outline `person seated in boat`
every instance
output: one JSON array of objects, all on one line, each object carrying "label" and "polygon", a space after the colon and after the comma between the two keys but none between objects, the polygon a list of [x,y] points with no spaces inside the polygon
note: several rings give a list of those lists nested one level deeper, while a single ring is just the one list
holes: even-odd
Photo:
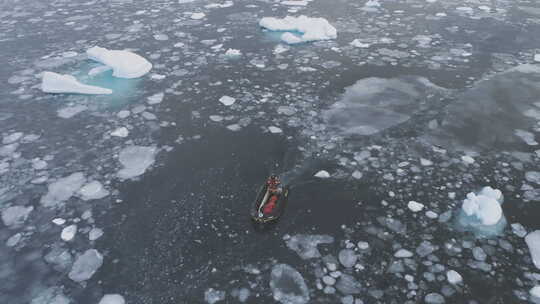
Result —
[{"label": "person seated in boat", "polygon": [[276,175],[271,175],[269,179],[267,180],[268,192],[271,194],[280,194],[282,190],[281,187],[281,183],[279,179]]}]

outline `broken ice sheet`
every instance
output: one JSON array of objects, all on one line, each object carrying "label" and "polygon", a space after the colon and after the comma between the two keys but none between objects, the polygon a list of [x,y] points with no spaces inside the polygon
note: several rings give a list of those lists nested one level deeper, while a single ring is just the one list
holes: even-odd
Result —
[{"label": "broken ice sheet", "polygon": [[274,300],[275,300],[283,304],[306,304],[310,299],[309,290],[301,274],[297,270],[290,266],[285,264],[277,264],[272,268],[270,280],[270,287],[272,291]]},{"label": "broken ice sheet", "polygon": [[123,149],[119,154],[119,160],[123,168],[118,171],[117,176],[122,179],[128,179],[136,177],[143,174],[155,161],[155,156],[157,152],[157,148],[153,146],[128,146]]}]

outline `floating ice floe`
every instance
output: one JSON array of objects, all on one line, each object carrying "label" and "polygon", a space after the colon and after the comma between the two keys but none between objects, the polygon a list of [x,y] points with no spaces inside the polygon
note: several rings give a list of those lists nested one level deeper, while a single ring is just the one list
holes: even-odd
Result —
[{"label": "floating ice floe", "polygon": [[444,298],[441,294],[437,293],[428,293],[424,298],[425,303],[428,304],[443,304],[446,302]]},{"label": "floating ice floe", "polygon": [[533,262],[536,267],[536,268],[540,269],[540,230],[536,230],[536,231],[530,233],[525,237],[525,241],[528,246]]},{"label": "floating ice floe", "polygon": [[204,13],[200,12],[196,13],[193,13],[190,18],[194,20],[198,20],[203,19],[206,15]]},{"label": "floating ice floe", "polygon": [[101,299],[98,304],[125,304],[125,300],[122,295],[116,294],[105,294]]},{"label": "floating ice floe", "polygon": [[128,136],[129,134],[129,130],[125,127],[119,127],[110,133],[111,135],[112,136],[124,138]]},{"label": "floating ice floe", "polygon": [[297,270],[290,266],[285,264],[277,264],[272,268],[270,282],[270,287],[272,291],[274,300],[275,300],[283,304],[307,304],[310,298],[309,294],[309,290],[301,274]]},{"label": "floating ice floe", "polygon": [[161,103],[164,97],[164,93],[157,93],[147,98],[147,103],[151,105],[157,104]]},{"label": "floating ice floe", "polygon": [[123,167],[122,169],[118,171],[117,176],[122,179],[128,179],[136,177],[143,174],[154,162],[157,151],[156,147],[150,146],[128,146],[122,150],[119,154],[119,160]]},{"label": "floating ice floe", "polygon": [[534,57],[534,61],[536,62],[540,62],[540,54],[535,54]]},{"label": "floating ice floe", "polygon": [[58,74],[53,72],[44,72],[42,76],[41,91],[48,93],[66,93],[89,94],[93,94],[97,95],[104,94],[111,94],[112,90],[95,86],[87,85],[80,83],[74,76]]},{"label": "floating ice floe", "polygon": [[404,249],[400,249],[393,255],[397,258],[408,258],[413,256],[413,253],[411,251]]},{"label": "floating ice floe", "polygon": [[309,1],[305,0],[287,0],[285,1],[281,1],[280,3],[284,5],[293,6],[307,6],[309,3]]},{"label": "floating ice floe", "polygon": [[107,191],[99,181],[94,180],[86,184],[80,188],[78,192],[82,200],[88,200],[100,199],[109,195],[109,191]]},{"label": "floating ice floe", "polygon": [[110,50],[96,46],[87,50],[88,58],[99,62],[113,69],[113,77],[126,78],[138,78],[148,73],[152,67],[151,63],[141,56],[129,51],[121,50]]},{"label": "floating ice floe", "polygon": [[16,228],[22,225],[27,219],[29,215],[34,209],[32,206],[24,207],[26,206],[12,206],[2,210],[1,217],[4,225],[10,228]]},{"label": "floating ice floe", "polygon": [[62,118],[68,119],[73,117],[78,114],[88,109],[88,107],[84,105],[74,105],[76,106],[71,106],[63,108],[57,111],[57,115]]},{"label": "floating ice floe", "polygon": [[86,180],[82,172],[77,172],[68,176],[61,178],[54,182],[48,185],[48,191],[45,195],[41,197],[40,203],[45,207],[52,207],[57,206],[63,202],[69,199],[76,191],[80,189]]},{"label": "floating ice floe", "polygon": [[283,132],[281,128],[275,126],[271,126],[267,128],[269,129],[268,130],[272,133],[274,134],[281,133]]},{"label": "floating ice floe", "polygon": [[298,17],[288,16],[282,19],[271,17],[265,17],[260,20],[259,24],[260,26],[272,31],[286,31],[281,35],[281,40],[289,44],[294,44],[313,41],[336,39],[337,37],[337,31],[325,18],[311,18],[303,15]]},{"label": "floating ice floe", "polygon": [[104,233],[102,229],[98,228],[93,228],[89,231],[88,236],[89,240],[92,241],[99,239]]},{"label": "floating ice floe", "polygon": [[462,277],[457,271],[453,270],[448,270],[446,276],[447,274],[447,279],[449,283],[454,284],[458,284],[462,282]]},{"label": "floating ice floe", "polygon": [[357,281],[353,276],[346,274],[342,274],[339,278],[335,286],[337,290],[338,290],[343,294],[347,295],[354,294],[358,294],[362,291],[360,282]]},{"label": "floating ice floe", "polygon": [[76,259],[68,275],[70,279],[76,282],[82,282],[87,280],[91,278],[95,273],[103,264],[103,256],[95,249],[88,249]]},{"label": "floating ice floe", "polygon": [[229,106],[235,103],[236,99],[232,97],[228,96],[222,96],[219,100],[223,105],[228,106]]},{"label": "floating ice floe", "polygon": [[346,268],[350,268],[354,266],[355,265],[358,258],[354,250],[350,249],[343,249],[338,253],[338,258],[341,264]]},{"label": "floating ice floe", "polygon": [[238,57],[242,55],[241,51],[237,49],[233,49],[229,48],[225,53],[225,56],[230,57]]},{"label": "floating ice floe", "polygon": [[22,132],[13,132],[3,137],[2,142],[2,144],[11,144],[16,142],[25,134]]},{"label": "floating ice floe", "polygon": [[421,211],[424,207],[424,205],[415,201],[409,201],[408,206],[409,209],[413,212],[417,212]]},{"label": "floating ice floe", "polygon": [[286,240],[286,244],[288,248],[294,251],[303,259],[309,259],[321,257],[321,255],[317,247],[320,244],[328,244],[334,242],[334,237],[327,235],[315,235],[299,234],[293,236]]},{"label": "floating ice floe", "polygon": [[73,224],[64,228],[61,233],[61,239],[64,241],[68,242],[72,240],[75,236],[77,232],[77,225]]},{"label": "floating ice floe", "polygon": [[469,193],[463,203],[457,219],[457,223],[460,228],[473,231],[478,236],[492,236],[501,233],[505,226],[506,222],[501,206],[503,199],[501,191],[490,187],[485,187],[477,194],[473,193]]},{"label": "floating ice floe", "polygon": [[210,288],[206,290],[204,296],[205,300],[207,303],[212,304],[216,303],[225,299],[225,293],[224,291],[216,290],[212,288]]},{"label": "floating ice floe", "polygon": [[329,172],[325,171],[326,170],[323,170],[319,171],[314,175],[315,177],[325,179],[330,177],[330,176]]}]

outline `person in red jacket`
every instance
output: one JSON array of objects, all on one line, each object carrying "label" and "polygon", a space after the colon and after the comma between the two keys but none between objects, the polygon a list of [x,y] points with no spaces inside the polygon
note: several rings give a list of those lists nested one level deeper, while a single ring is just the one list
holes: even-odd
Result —
[{"label": "person in red jacket", "polygon": [[267,182],[268,190],[270,196],[267,201],[263,208],[263,213],[268,214],[272,212],[275,208],[280,194],[281,192],[281,186],[280,188],[281,183],[279,179],[276,175],[271,175]]}]

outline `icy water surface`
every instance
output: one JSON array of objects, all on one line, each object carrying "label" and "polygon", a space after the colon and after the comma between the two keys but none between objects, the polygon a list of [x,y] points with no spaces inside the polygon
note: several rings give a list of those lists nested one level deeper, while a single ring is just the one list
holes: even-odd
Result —
[{"label": "icy water surface", "polygon": [[[346,303],[540,303],[540,148],[540,5],[533,0],[295,1],[78,1],[24,2],[8,0],[0,3],[0,177],[0,303],[64,304],[69,303]],[[291,16],[324,17],[337,31],[337,39],[287,45],[280,34],[260,28],[260,18]],[[254,225],[248,216],[258,189],[272,171],[292,187],[288,205],[280,222],[264,227]],[[86,50],[94,46],[136,52],[153,64],[149,74],[131,79],[114,77],[112,71],[94,74],[100,64],[87,58]],[[114,90],[111,95],[48,94],[41,91],[41,75],[44,71],[73,75],[81,82]]]}]

